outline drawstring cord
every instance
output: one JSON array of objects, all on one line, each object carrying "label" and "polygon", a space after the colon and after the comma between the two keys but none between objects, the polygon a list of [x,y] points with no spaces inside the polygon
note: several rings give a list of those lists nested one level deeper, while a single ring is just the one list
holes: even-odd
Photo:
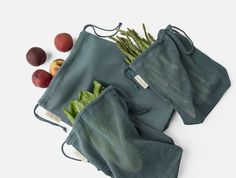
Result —
[{"label": "drawstring cord", "polygon": [[189,41],[191,45],[192,46],[190,50],[185,53],[187,54],[191,54],[192,53],[194,49],[194,45],[192,41],[188,35],[181,29],[175,26],[173,26],[171,25],[172,28],[175,33],[179,33],[180,34],[178,31],[182,32]]},{"label": "drawstring cord", "polygon": [[[93,30],[95,34],[99,37],[110,37],[115,35],[119,32],[118,31],[122,25],[121,21],[118,25],[118,26],[113,29],[105,29],[92,24],[87,24],[84,28],[83,30],[85,31],[88,27],[92,27]],[[104,35],[100,35],[96,32],[96,28],[104,31],[115,31],[116,29],[116,32],[114,34],[110,35],[106,35],[102,36]]]},{"label": "drawstring cord", "polygon": [[39,106],[37,103],[36,105],[33,112],[34,112],[35,117],[39,120],[50,124],[55,126],[60,127],[64,130],[63,131],[67,132],[67,128],[60,125],[51,121],[45,119],[37,114],[36,111]]},{"label": "drawstring cord", "polygon": [[68,156],[65,152],[64,147],[66,143],[66,141],[62,143],[64,144],[61,145],[61,150],[63,154],[63,155],[69,159],[76,161],[83,161],[79,159],[78,159]]},{"label": "drawstring cord", "polygon": [[134,85],[138,90],[139,86],[135,81],[134,82],[132,75],[127,71],[132,69],[128,68],[127,68],[124,70],[124,74],[127,79],[133,84],[134,84]]}]

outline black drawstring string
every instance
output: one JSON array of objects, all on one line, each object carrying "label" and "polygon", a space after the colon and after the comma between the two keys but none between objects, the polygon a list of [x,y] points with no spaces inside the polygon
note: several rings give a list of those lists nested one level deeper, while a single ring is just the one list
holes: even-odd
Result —
[{"label": "black drawstring string", "polygon": [[127,68],[124,70],[124,74],[127,79],[133,84],[135,84],[133,85],[137,88],[139,88],[139,85],[134,81],[132,75],[127,71],[132,69],[128,68]]},{"label": "black drawstring string", "polygon": [[[188,54],[191,54],[192,53],[194,49],[194,45],[192,41],[188,35],[181,29],[175,26],[171,26],[174,32],[179,33],[177,30],[178,30],[182,32],[186,37],[189,41],[192,47],[189,51],[185,52]],[[175,28],[176,30],[174,30]]]},{"label": "black drawstring string", "polygon": [[71,157],[66,154],[64,150],[64,145],[65,147],[66,142],[63,142],[62,146],[61,144],[61,150],[64,156],[72,160],[78,161],[82,161],[82,160]]},{"label": "black drawstring string", "polygon": [[[115,35],[119,32],[118,31],[122,25],[122,23],[120,22],[117,27],[116,27],[113,29],[106,29],[96,26],[92,24],[87,24],[84,28],[85,31],[88,27],[92,27],[92,28],[95,34],[99,37],[110,37]],[[106,36],[100,35],[97,33],[95,28],[105,31],[115,31],[116,29],[116,32],[114,34],[110,35],[104,35]]]},{"label": "black drawstring string", "polygon": [[45,119],[40,116],[36,113],[36,111],[39,106],[37,103],[34,109],[34,114],[36,118],[42,121],[50,124],[56,126],[60,127],[66,132],[67,132],[67,128],[60,125],[51,121]]}]

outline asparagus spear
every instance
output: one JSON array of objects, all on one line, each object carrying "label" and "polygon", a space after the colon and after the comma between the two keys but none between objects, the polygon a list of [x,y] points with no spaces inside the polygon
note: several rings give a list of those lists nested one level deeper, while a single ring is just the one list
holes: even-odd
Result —
[{"label": "asparagus spear", "polygon": [[[144,32],[146,39],[147,42],[150,46],[152,42],[148,35],[147,31],[146,30],[145,24],[144,23],[142,24]],[[144,38],[143,37],[143,39],[144,39]]]},{"label": "asparagus spear", "polygon": [[117,46],[124,55],[125,53],[126,57],[124,59],[128,64],[132,62],[143,52],[153,43],[156,41],[150,33],[148,33],[144,24],[142,24],[143,30],[144,30],[145,38],[141,38],[138,34],[134,29],[127,28],[126,32],[125,30],[118,29],[121,36],[116,35],[116,37],[109,37],[114,41],[115,41]]},{"label": "asparagus spear", "polygon": [[155,42],[156,41],[153,36],[149,33],[148,34],[149,38],[153,41],[151,42]]}]

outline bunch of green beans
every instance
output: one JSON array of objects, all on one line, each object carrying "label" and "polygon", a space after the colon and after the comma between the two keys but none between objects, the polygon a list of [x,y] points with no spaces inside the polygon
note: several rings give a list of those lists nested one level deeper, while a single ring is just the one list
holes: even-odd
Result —
[{"label": "bunch of green beans", "polygon": [[127,31],[123,30],[119,30],[120,35],[121,36],[117,35],[114,37],[110,37],[111,39],[115,41],[117,46],[124,55],[125,53],[126,57],[124,59],[128,64],[132,63],[137,57],[147,49],[150,45],[156,41],[151,34],[146,31],[146,28],[144,24],[142,24],[145,36],[145,38],[140,37],[137,32],[133,29],[131,29],[127,28]]}]

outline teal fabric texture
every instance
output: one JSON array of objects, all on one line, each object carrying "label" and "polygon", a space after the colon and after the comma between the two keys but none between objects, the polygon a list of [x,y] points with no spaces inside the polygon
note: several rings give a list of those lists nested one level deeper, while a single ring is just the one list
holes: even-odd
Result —
[{"label": "teal fabric texture", "polygon": [[158,41],[154,44],[145,52],[138,57],[130,66],[132,70],[142,77],[143,80],[149,85],[152,90],[161,95],[169,101],[173,107],[181,116],[185,124],[195,124],[203,122],[206,117],[218,102],[226,91],[230,86],[230,81],[226,69],[222,66],[214,61],[195,47],[193,45],[190,39],[188,39],[182,35],[170,25],[165,29],[160,31],[158,35]]},{"label": "teal fabric texture", "polygon": [[124,57],[114,43],[98,37],[85,31],[82,31],[69,56],[56,75],[51,82],[44,94],[39,101],[39,105],[60,117],[62,121],[70,125],[71,124],[66,117],[63,111],[63,109],[69,105],[69,101],[74,98],[77,98],[80,91],[85,90],[91,90],[93,81],[96,80],[107,86],[112,85],[117,87],[124,91],[135,103],[143,107],[150,108],[149,112],[148,112],[141,117],[137,116],[137,122],[143,123],[158,130],[162,131],[167,128],[174,110],[172,106],[164,99],[159,95],[158,95],[151,90],[146,90],[141,87],[137,87],[129,78],[135,75],[131,72],[126,70],[128,67],[127,63],[123,60]]},{"label": "teal fabric texture", "polygon": [[[151,128],[145,129],[143,133],[139,131],[139,126],[132,122],[134,114],[135,115],[143,114],[136,107],[131,100],[118,89],[112,86],[108,86],[96,100],[92,102],[77,116],[72,130],[67,140],[67,144],[72,145],[86,157],[90,163],[94,164],[99,169],[109,176],[116,178],[150,178],[155,177],[162,178],[166,177],[171,178],[176,178],[178,174],[179,165],[182,153],[182,149],[174,144],[171,138],[158,131],[154,132],[150,130]],[[149,132],[152,132],[151,137],[147,136]]]},{"label": "teal fabric texture", "polygon": [[[108,176],[116,178],[177,178],[183,149],[174,144],[173,140],[162,132],[168,128],[174,110],[179,113],[185,124],[195,124],[202,123],[209,113],[219,101],[230,85],[230,81],[226,69],[195,47],[189,37],[182,30],[170,25],[158,32],[158,40],[154,43],[132,63],[128,65],[124,60],[124,56],[113,42],[104,39],[83,30],[74,45],[70,54],[51,82],[44,94],[38,101],[38,105],[42,107],[61,118],[63,122],[67,123],[72,129],[65,143],[71,145],[85,156],[88,161]],[[77,98],[81,90],[91,91],[94,79],[98,81],[106,88],[97,98],[88,105],[76,116],[73,126],[62,110],[68,107],[71,100]],[[143,88],[143,83],[148,86]]]}]

